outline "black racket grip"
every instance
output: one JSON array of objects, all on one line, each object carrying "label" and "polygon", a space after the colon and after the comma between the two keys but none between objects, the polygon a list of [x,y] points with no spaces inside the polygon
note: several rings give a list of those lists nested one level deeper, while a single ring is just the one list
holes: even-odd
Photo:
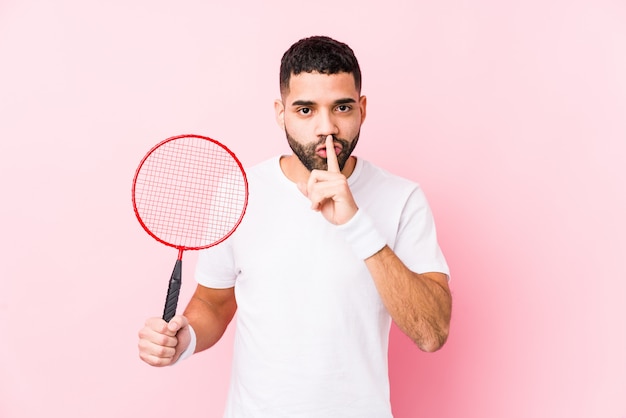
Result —
[{"label": "black racket grip", "polygon": [[181,285],[182,260],[178,259],[174,267],[170,280],[164,309],[163,318],[167,323],[175,316]]}]

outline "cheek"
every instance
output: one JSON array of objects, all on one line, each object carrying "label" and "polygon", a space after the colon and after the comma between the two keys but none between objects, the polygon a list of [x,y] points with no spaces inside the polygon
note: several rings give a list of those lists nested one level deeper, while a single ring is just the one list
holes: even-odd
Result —
[{"label": "cheek", "polygon": [[342,134],[342,136],[346,139],[350,140],[358,134],[360,130],[361,125],[360,120],[355,119],[343,125]]},{"label": "cheek", "polygon": [[293,137],[298,139],[302,141],[306,141],[311,136],[311,132],[308,128],[306,123],[296,118],[290,118],[286,117],[284,121],[284,127]]}]

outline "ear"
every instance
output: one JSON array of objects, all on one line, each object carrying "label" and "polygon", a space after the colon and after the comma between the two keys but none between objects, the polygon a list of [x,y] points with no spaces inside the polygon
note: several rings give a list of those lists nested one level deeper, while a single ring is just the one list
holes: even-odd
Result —
[{"label": "ear", "polygon": [[284,105],[281,99],[276,99],[274,103],[275,116],[277,124],[282,128],[284,129],[285,128],[284,115],[285,110]]},{"label": "ear", "polygon": [[361,112],[361,124],[363,123],[366,117],[366,110],[367,100],[366,96],[360,96],[359,100],[359,104]]}]

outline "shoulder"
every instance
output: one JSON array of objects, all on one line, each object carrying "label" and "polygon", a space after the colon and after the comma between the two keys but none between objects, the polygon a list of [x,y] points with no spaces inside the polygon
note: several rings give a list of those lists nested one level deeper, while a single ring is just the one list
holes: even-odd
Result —
[{"label": "shoulder", "polygon": [[294,189],[299,192],[296,186],[285,177],[280,166],[280,156],[275,156],[256,164],[246,168],[246,173],[249,195],[249,205],[248,209],[251,209],[250,205],[267,205],[274,206],[277,202],[292,198]]},{"label": "shoulder", "polygon": [[265,185],[279,183],[283,181],[282,177],[282,172],[280,168],[280,156],[275,156],[245,168],[246,175],[249,186],[254,185],[254,187],[261,187]]},{"label": "shoulder", "polygon": [[271,175],[276,172],[276,168],[279,167],[279,156],[274,156],[272,157],[246,168],[245,169],[247,176]]},{"label": "shoulder", "polygon": [[357,168],[354,170],[356,175],[352,186],[358,188],[362,188],[378,190],[386,193],[392,193],[411,194],[420,189],[419,183],[395,174],[367,160],[359,158],[357,161]]},{"label": "shoulder", "polygon": [[358,175],[350,186],[352,190],[358,205],[379,216],[401,218],[402,214],[418,212],[425,213],[430,210],[427,198],[419,183],[415,181],[395,174],[363,159],[360,163]]}]

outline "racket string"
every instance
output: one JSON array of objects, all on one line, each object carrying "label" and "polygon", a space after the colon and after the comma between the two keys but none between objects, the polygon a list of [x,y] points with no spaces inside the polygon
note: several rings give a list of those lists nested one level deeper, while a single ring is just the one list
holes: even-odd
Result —
[{"label": "racket string", "polygon": [[184,137],[173,141],[167,142],[157,148],[146,158],[137,174],[135,182],[135,201],[137,212],[146,227],[158,238],[172,245],[193,248],[206,246],[221,239],[237,226],[245,208],[247,196],[247,188],[242,168],[229,152],[218,144],[202,138],[192,137]]}]

